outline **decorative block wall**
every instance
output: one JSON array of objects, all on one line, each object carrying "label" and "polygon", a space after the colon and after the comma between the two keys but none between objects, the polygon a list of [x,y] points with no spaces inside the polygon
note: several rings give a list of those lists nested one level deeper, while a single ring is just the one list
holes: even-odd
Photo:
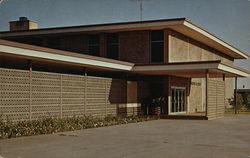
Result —
[{"label": "decorative block wall", "polygon": [[224,81],[221,81],[209,79],[208,82],[208,99],[207,116],[209,120],[219,118],[224,117],[225,105],[225,85]]},{"label": "decorative block wall", "polygon": [[89,115],[101,117],[108,115],[117,115],[119,106],[126,103],[126,81],[121,79],[117,79],[97,77],[54,73],[32,71],[31,73],[26,70],[17,70],[0,68],[0,118],[4,120],[9,120],[13,121],[22,120],[31,120],[46,117],[57,117],[59,118],[76,116]]}]

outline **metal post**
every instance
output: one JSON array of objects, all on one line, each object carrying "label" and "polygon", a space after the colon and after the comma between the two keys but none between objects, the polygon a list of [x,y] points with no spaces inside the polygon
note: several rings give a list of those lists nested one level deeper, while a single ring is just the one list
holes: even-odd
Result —
[{"label": "metal post", "polygon": [[62,99],[63,101],[62,96],[62,89],[63,91],[62,85],[63,87],[62,82],[62,73],[60,76],[60,117],[62,120],[62,109],[63,111],[62,104]]},{"label": "metal post", "polygon": [[85,66],[84,68],[84,75],[85,79],[84,92],[84,115],[86,115],[86,111],[87,101],[86,97],[87,99],[87,70]]},{"label": "metal post", "polygon": [[29,68],[29,119],[31,122],[32,116],[32,61],[30,60],[28,60]]},{"label": "metal post", "polygon": [[237,114],[237,77],[235,77],[235,84],[234,97],[234,102],[235,108],[234,111],[235,109],[235,114]]},{"label": "metal post", "polygon": [[207,69],[206,71],[206,87],[205,91],[206,89],[205,95],[206,93],[206,114],[205,114],[207,118],[208,114],[208,83],[209,73]]},{"label": "metal post", "polygon": [[109,115],[108,114],[108,110],[107,112],[108,107],[107,100],[108,96],[107,91],[107,81],[105,78],[105,116]]}]

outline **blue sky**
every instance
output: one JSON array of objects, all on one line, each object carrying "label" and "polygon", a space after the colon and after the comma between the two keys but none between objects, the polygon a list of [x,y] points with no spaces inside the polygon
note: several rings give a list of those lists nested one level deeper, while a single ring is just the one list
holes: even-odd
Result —
[{"label": "blue sky", "polygon": [[[139,8],[140,4],[137,0],[3,0],[0,6],[0,31],[8,31],[8,21],[16,20],[21,16],[25,16],[32,20],[39,22],[39,27],[41,28],[67,26],[91,24],[136,21],[140,20],[140,12]],[[143,0],[143,6],[142,19],[145,20],[160,19],[186,17],[187,18],[211,32],[250,55],[250,0]],[[236,61],[236,65],[244,68],[250,71],[250,59]],[[239,79],[239,89],[244,85],[250,89],[250,79]]]}]

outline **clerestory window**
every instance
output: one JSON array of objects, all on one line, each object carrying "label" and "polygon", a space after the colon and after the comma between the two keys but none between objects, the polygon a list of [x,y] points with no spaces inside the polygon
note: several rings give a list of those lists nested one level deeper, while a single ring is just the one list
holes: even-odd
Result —
[{"label": "clerestory window", "polygon": [[155,31],[151,31],[151,63],[160,63],[164,61],[163,59],[164,55],[163,56],[164,52],[164,34],[163,30],[153,30]]}]

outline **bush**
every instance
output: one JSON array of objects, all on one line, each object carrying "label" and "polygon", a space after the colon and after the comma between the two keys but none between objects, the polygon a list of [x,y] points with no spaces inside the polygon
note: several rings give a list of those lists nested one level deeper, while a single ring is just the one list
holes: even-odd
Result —
[{"label": "bush", "polygon": [[125,117],[113,116],[108,116],[104,118],[100,118],[89,116],[88,117],[84,116],[85,117],[74,117],[61,119],[55,118],[48,118],[30,121],[9,122],[11,121],[4,122],[0,119],[0,139],[6,138],[10,138],[23,136],[27,136],[43,134],[52,134],[52,133],[68,131],[85,129],[90,128],[101,127],[113,125],[124,124],[138,122],[146,121],[150,120],[157,119],[156,117],[145,117],[129,116]]},{"label": "bush", "polygon": [[[237,95],[237,110],[242,111],[246,111],[250,110],[250,95],[238,94]],[[228,103],[234,108],[235,108],[234,99],[234,97],[230,97],[232,98],[228,98]]]}]

